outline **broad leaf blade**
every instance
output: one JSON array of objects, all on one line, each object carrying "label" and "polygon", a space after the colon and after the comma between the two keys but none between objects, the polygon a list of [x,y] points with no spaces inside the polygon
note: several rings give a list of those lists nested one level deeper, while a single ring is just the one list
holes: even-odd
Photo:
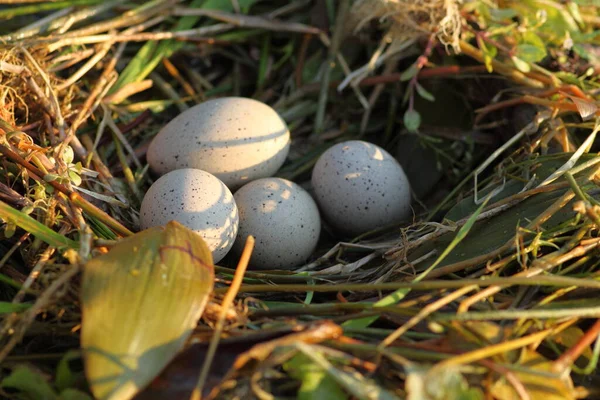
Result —
[{"label": "broad leaf blade", "polygon": [[94,396],[99,399],[125,399],[131,397],[150,382],[168,363],[182,347],[194,328],[203,311],[213,287],[214,270],[211,253],[200,236],[176,222],[170,222],[167,226],[148,229],[122,241],[108,253],[89,262],[85,267],[82,284],[82,301],[83,317],[81,343],[84,353],[84,363],[87,378]]},{"label": "broad leaf blade", "polygon": [[15,368],[9,376],[3,379],[0,383],[0,388],[7,389],[17,390],[19,394],[15,394],[15,398],[21,398],[44,399],[53,400],[57,398],[57,396],[51,386],[40,373],[35,372],[26,366],[22,365]]}]

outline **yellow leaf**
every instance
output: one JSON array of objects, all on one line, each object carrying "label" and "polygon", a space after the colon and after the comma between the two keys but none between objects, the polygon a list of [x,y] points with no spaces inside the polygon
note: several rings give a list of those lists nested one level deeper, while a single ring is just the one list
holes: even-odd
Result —
[{"label": "yellow leaf", "polygon": [[[526,349],[522,352],[519,362],[519,366],[530,371],[529,373],[523,370],[513,372],[515,377],[523,386],[532,400],[573,400],[580,398],[569,375],[562,376],[552,372],[552,363],[538,353],[532,350]],[[499,400],[518,400],[522,398],[517,392],[512,384],[507,381],[505,377],[500,377],[493,385],[491,391],[492,395]]]},{"label": "yellow leaf", "polygon": [[112,400],[129,399],[149,383],[170,361],[183,346],[200,318],[213,288],[214,268],[211,253],[200,236],[178,223],[173,221],[162,227],[151,228],[121,241],[107,253],[88,262],[84,269],[82,285],[82,321],[81,344],[84,355],[85,373],[95,398]]}]

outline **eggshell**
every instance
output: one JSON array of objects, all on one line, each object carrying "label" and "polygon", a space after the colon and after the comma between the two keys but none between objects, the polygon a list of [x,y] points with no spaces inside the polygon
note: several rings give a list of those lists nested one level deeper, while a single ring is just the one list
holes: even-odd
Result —
[{"label": "eggshell", "polygon": [[176,169],[185,168],[197,168],[211,173],[220,179],[233,190],[250,181],[274,175],[284,162],[289,151],[290,134],[285,122],[271,107],[254,99],[235,97],[228,97],[206,101],[183,112],[163,127],[150,144],[147,154],[147,159],[152,171],[160,175]]},{"label": "eggshell", "polygon": [[250,263],[253,267],[263,269],[290,269],[300,265],[306,261],[314,251],[318,241],[321,227],[319,213],[317,205],[308,193],[298,185],[288,180],[277,178],[264,178],[246,184],[235,193],[234,197],[239,209],[240,221],[239,231],[234,247],[234,252],[240,255],[248,235],[253,235],[256,239],[255,246]]},{"label": "eggshell", "polygon": [[314,167],[312,176],[315,198],[325,219],[338,231],[349,236],[355,236],[382,226],[402,221],[410,215],[411,192],[409,182],[401,166],[388,152],[376,145],[362,141],[348,141],[334,145],[322,154]]},{"label": "eggshell", "polygon": [[149,189],[143,199],[140,212],[140,224],[142,229],[164,225],[171,220],[175,220],[201,235],[212,252],[215,263],[221,260],[232,247],[238,231],[239,215],[232,193],[220,180],[210,173],[196,169],[180,169],[168,173],[159,178]]}]

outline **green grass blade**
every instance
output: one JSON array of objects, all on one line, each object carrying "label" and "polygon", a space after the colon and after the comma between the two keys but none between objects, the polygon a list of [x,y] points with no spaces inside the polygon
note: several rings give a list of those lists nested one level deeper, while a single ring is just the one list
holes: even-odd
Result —
[{"label": "green grass blade", "polygon": [[101,3],[105,0],[69,0],[67,1],[45,2],[37,4],[17,7],[9,7],[4,10],[0,10],[0,19],[10,19],[19,16],[31,14],[74,6],[92,5]]},{"label": "green grass blade", "polygon": [[[110,92],[111,94],[125,85],[132,82],[138,82],[146,78],[158,65],[165,58],[167,58],[180,49],[185,43],[180,41],[172,40],[166,40],[159,43],[155,42],[147,42],[139,51],[122,73]],[[195,0],[190,3],[189,8],[195,8],[212,9],[227,12],[233,12],[233,7],[232,2],[220,0]],[[198,21],[200,17],[190,16],[184,16],[179,19],[171,31],[180,31],[193,28]],[[256,0],[239,0],[238,3],[243,12],[247,12],[250,7]]]},{"label": "green grass blade", "polygon": [[335,400],[346,400],[348,397],[341,389],[334,379],[327,375],[324,369],[319,366],[306,356],[298,352],[292,359],[285,363],[284,368],[294,378],[300,381],[301,385],[296,396],[298,400],[324,399]]},{"label": "green grass blade", "polygon": [[[144,79],[153,71],[163,58],[167,58],[183,46],[183,42],[171,40],[167,40],[159,43],[151,41],[145,43],[121,74],[117,81],[109,93],[112,93],[121,88],[125,85],[134,82],[138,82]],[[186,16],[180,18],[173,29],[173,31],[180,31],[192,28],[199,18],[197,17]],[[203,6],[204,0],[194,0],[190,5],[191,8],[197,8]],[[229,2],[220,2],[229,4]]]},{"label": "green grass blade", "polygon": [[[422,280],[452,252],[452,251],[467,235],[475,223],[479,215],[488,202],[493,196],[494,193],[490,193],[481,204],[460,229],[457,234],[450,243],[440,255],[433,264],[415,278],[412,282],[418,282]],[[374,308],[381,307],[391,306],[403,299],[410,291],[410,288],[403,288],[397,290],[393,293],[385,297],[374,304]],[[377,320],[378,316],[367,317],[349,320],[341,324],[345,328],[365,328]]]},{"label": "green grass blade", "polygon": [[4,302],[0,302],[0,315],[3,314],[16,313],[21,312],[31,307],[31,304],[19,303]]},{"label": "green grass blade", "polygon": [[79,247],[79,243],[68,238],[56,232],[27,215],[11,207],[7,204],[1,201],[0,202],[0,216],[3,220],[11,222],[35,236],[50,245],[62,250],[70,248],[71,249],[76,249]]}]

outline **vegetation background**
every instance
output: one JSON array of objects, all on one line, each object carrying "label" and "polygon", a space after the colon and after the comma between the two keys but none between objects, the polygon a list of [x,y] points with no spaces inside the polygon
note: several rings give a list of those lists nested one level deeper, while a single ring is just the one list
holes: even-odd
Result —
[{"label": "vegetation background", "polygon": [[[262,0],[118,1],[86,0],[0,0],[0,396],[23,399],[87,399],[108,387],[103,398],[177,398],[424,399],[570,399],[599,397],[600,312],[599,279],[598,125],[600,4],[593,0],[299,0],[284,2]],[[413,220],[353,238],[338,238],[326,228],[315,256],[298,271],[235,271],[237,259],[214,266],[215,286],[200,285],[194,296],[177,298],[185,284],[198,284],[202,277],[159,291],[148,266],[131,255],[136,246],[155,260],[160,246],[186,232],[175,229],[136,236],[140,200],[152,181],[144,157],[149,141],[172,117],[195,104],[219,96],[248,96],[272,105],[289,125],[294,140],[289,159],[277,176],[305,183],[318,156],[336,142],[358,138],[376,143],[397,156],[413,183],[415,211]],[[114,344],[119,368],[102,367],[79,349],[87,327],[95,323],[122,341]],[[163,326],[152,330],[130,315],[142,312],[122,296],[143,294],[143,285],[124,286],[123,264],[142,270],[140,281],[157,292],[142,303]],[[130,343],[169,339],[175,330],[182,343],[161,349],[160,356],[127,353]],[[92,287],[102,299],[117,299],[121,307],[98,313],[97,303],[88,301]],[[168,266],[193,265],[191,253],[166,256]],[[90,364],[111,375],[108,383],[90,379]],[[190,319],[209,301],[194,332],[186,332]]]}]

